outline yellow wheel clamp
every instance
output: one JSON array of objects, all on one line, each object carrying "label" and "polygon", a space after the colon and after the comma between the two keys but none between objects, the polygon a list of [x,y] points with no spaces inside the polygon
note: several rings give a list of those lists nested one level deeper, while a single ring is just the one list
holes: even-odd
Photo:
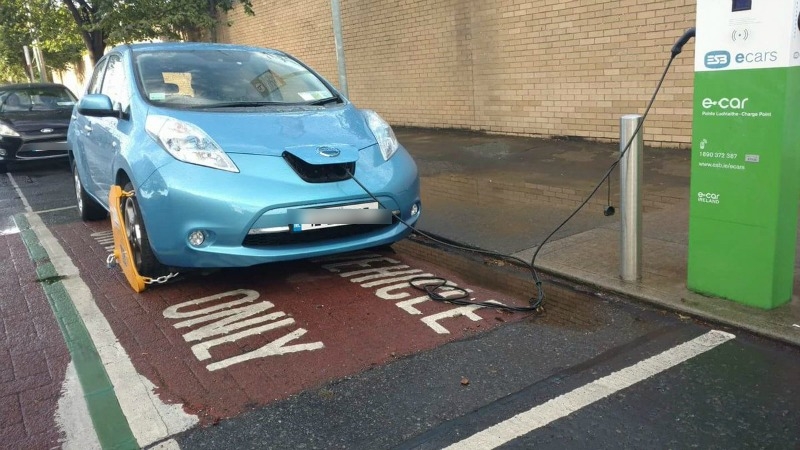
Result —
[{"label": "yellow wheel clamp", "polygon": [[117,185],[113,185],[110,190],[109,197],[110,215],[114,241],[113,257],[121,268],[128,282],[135,292],[141,292],[145,290],[146,285],[145,280],[138,272],[136,268],[130,243],[127,238],[128,236],[125,223],[122,219],[122,199],[133,196],[135,192],[124,192],[121,187]]}]

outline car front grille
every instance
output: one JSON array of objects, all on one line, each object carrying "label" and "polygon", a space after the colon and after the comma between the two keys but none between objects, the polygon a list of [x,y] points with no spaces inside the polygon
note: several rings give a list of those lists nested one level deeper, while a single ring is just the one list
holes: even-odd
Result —
[{"label": "car front grille", "polygon": [[[52,128],[44,127],[42,129],[36,130],[26,131],[25,136],[26,140],[30,139],[34,140],[49,140],[64,139],[65,141],[68,131],[68,126],[53,126]],[[48,130],[45,132],[42,130]]]},{"label": "car front grille", "polygon": [[68,155],[69,146],[65,139],[63,140],[38,140],[26,141],[21,147],[16,150],[16,158],[21,159],[33,159],[59,157]]},{"label": "car front grille", "polygon": [[288,232],[247,235],[243,242],[243,246],[250,247],[257,247],[289,245],[309,243],[317,243],[329,240],[357,236],[377,231],[390,226],[385,224],[355,224],[297,232]]},{"label": "car front grille", "polygon": [[342,181],[349,179],[348,170],[351,174],[355,172],[355,162],[318,165],[308,163],[288,152],[284,152],[282,156],[297,174],[305,181],[311,183],[321,183]]}]

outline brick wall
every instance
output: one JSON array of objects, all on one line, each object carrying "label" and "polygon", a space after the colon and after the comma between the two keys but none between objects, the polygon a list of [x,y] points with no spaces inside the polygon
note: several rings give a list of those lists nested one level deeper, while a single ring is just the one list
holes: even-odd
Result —
[{"label": "brick wall", "polygon": [[[360,106],[377,110],[391,123],[398,125],[463,128],[507,134],[550,136],[580,136],[602,141],[617,141],[620,115],[643,112],[668,58],[671,46],[686,28],[694,25],[695,0],[354,0],[341,0],[343,31],[350,99]],[[295,55],[337,85],[338,79],[329,0],[308,0],[294,4],[269,0],[253,0],[256,17],[245,17],[239,8],[229,16],[234,25],[222,31],[221,41],[279,48]],[[689,44],[673,65],[646,126],[645,139],[649,145],[686,147],[690,144],[693,70],[693,44]]]},{"label": "brick wall", "polygon": [[256,16],[246,16],[242,11],[241,7],[237,7],[227,18],[232,21],[232,27],[220,27],[219,41],[239,44],[254,45],[282,50],[300,59],[335,85],[339,84],[333,32],[332,19],[329,0],[305,0],[298,2],[283,2],[272,0],[252,0]]}]

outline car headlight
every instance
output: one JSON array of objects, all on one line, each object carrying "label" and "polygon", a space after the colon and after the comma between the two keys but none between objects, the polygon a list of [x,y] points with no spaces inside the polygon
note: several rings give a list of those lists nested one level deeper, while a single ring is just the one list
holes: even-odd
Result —
[{"label": "car headlight", "polygon": [[182,121],[167,116],[151,115],[146,119],[146,130],[164,149],[177,159],[189,163],[227,171],[232,172],[239,172],[238,168],[229,157],[210,136],[197,126],[188,122]]},{"label": "car headlight", "polygon": [[0,123],[0,136],[14,137],[18,137],[20,136],[15,130],[8,126],[4,124]]},{"label": "car headlight", "polygon": [[388,160],[396,152],[399,147],[399,144],[395,135],[390,125],[378,115],[375,111],[369,110],[363,110],[362,112],[366,120],[369,127],[377,141],[381,152],[385,160]]}]

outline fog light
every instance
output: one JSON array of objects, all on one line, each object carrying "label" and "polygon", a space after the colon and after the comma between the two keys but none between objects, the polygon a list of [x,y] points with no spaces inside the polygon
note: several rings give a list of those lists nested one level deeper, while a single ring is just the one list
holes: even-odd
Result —
[{"label": "fog light", "polygon": [[6,156],[6,150],[1,148],[0,149],[0,156]]},{"label": "fog light", "polygon": [[411,212],[410,212],[412,217],[416,216],[419,212],[419,205],[416,203],[412,205]]},{"label": "fog light", "polygon": [[197,230],[190,233],[188,237],[189,242],[191,246],[197,247],[201,246],[204,242],[206,237],[204,232],[200,231],[201,230]]}]

